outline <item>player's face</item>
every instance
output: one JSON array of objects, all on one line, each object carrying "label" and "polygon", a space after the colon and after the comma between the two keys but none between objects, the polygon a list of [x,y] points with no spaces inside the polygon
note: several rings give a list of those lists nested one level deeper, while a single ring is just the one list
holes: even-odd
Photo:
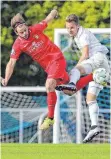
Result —
[{"label": "player's face", "polygon": [[74,36],[75,37],[77,35],[79,27],[79,25],[78,25],[73,22],[66,22],[66,28],[68,32],[71,37]]},{"label": "player's face", "polygon": [[27,39],[29,37],[29,33],[28,26],[25,24],[19,24],[21,25],[17,26],[16,30],[16,34],[21,37],[25,39]]}]

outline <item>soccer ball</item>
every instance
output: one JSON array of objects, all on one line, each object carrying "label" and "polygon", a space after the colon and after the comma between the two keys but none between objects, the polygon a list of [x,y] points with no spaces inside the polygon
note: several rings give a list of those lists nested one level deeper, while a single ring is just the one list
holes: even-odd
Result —
[{"label": "soccer ball", "polygon": [[109,78],[109,74],[106,70],[105,68],[98,68],[100,69],[96,69],[93,73],[93,78],[95,82],[104,86],[106,86]]}]

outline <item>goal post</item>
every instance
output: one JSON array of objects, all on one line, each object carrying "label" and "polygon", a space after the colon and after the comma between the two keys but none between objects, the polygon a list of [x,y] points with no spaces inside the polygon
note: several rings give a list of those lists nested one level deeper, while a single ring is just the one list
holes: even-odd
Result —
[{"label": "goal post", "polygon": [[[76,132],[79,132],[77,133],[76,134],[76,143],[82,143],[82,135],[81,130],[82,132],[81,118],[82,104],[81,99],[82,101],[81,92],[82,91],[78,91],[75,96],[77,110],[76,113]],[[60,92],[56,91],[57,95],[57,102],[55,108],[54,118],[55,122],[53,128],[53,143],[57,144],[60,143],[60,112],[61,114],[60,109],[60,102],[61,104],[60,97]],[[64,112],[66,111],[67,113],[67,110],[61,110]]]}]

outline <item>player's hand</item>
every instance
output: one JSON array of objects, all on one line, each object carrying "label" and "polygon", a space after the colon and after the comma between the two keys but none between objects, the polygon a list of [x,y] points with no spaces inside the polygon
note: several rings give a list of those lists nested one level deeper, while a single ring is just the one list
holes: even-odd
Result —
[{"label": "player's hand", "polygon": [[54,9],[50,12],[52,17],[55,18],[58,16],[58,11],[55,9]]},{"label": "player's hand", "polygon": [[0,79],[1,83],[3,86],[7,86],[8,81],[7,81],[3,78],[1,77]]},{"label": "player's hand", "polygon": [[67,95],[71,96],[76,93],[75,91],[63,90],[63,93]]}]

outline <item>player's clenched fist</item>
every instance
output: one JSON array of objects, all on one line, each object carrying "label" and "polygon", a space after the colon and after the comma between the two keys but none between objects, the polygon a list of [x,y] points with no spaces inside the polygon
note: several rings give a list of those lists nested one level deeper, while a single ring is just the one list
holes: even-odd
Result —
[{"label": "player's clenched fist", "polygon": [[7,81],[3,78],[1,76],[0,80],[2,85],[5,86],[7,85]]},{"label": "player's clenched fist", "polygon": [[50,12],[51,14],[51,16],[55,18],[56,17],[58,16],[58,11],[55,9],[54,9]]}]

